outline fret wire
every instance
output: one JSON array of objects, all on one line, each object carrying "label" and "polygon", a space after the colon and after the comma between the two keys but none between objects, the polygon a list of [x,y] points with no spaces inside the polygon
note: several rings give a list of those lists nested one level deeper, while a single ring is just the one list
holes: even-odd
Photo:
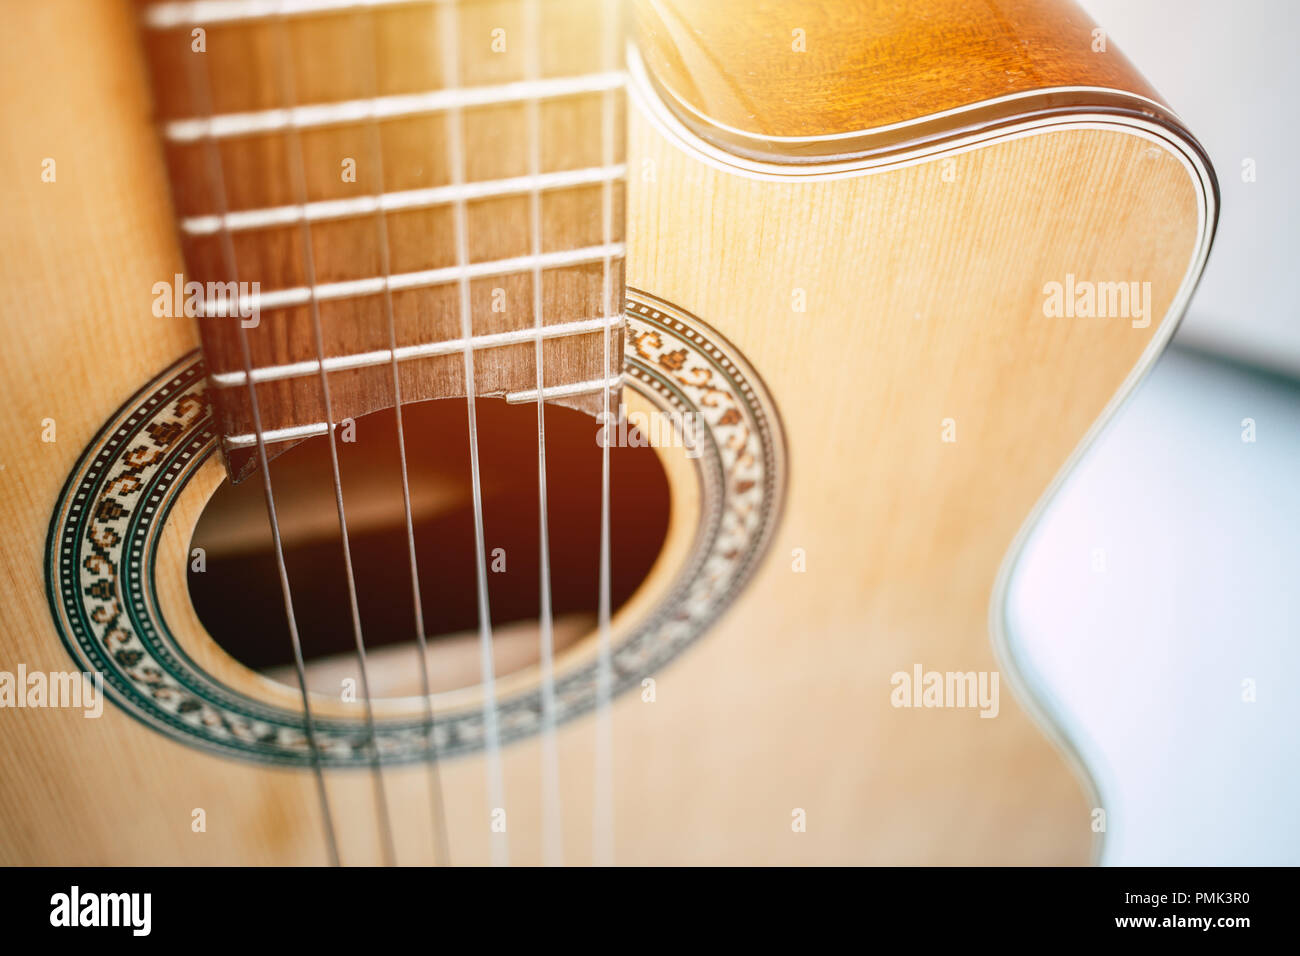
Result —
[{"label": "fret wire", "polygon": [[[607,383],[611,388],[620,388],[627,380],[621,373],[610,378],[548,386],[544,389],[544,398],[548,400],[601,392]],[[264,431],[264,438],[267,443],[293,440],[328,434],[333,430],[327,422],[317,422],[303,425],[298,425]],[[534,388],[506,393],[503,397],[508,404],[536,403],[537,393]],[[248,447],[255,443],[255,436],[251,434],[224,436],[223,441],[231,448]]]},{"label": "fret wire", "polygon": [[[381,761],[368,672],[341,480],[336,439],[331,433],[329,442],[331,473],[334,488],[361,688],[365,701],[365,713],[371,759],[371,766],[384,860],[389,865],[396,865],[396,854]],[[295,79],[287,19],[280,17],[276,23],[280,52],[282,96],[291,107],[295,100]],[[304,151],[296,129],[291,133],[290,166],[295,194],[301,204],[307,201],[307,184]],[[309,289],[315,287],[315,266],[309,225],[305,219],[300,224],[303,242],[303,264]],[[313,295],[311,302],[313,336],[318,356],[324,361],[323,335],[317,300]],[[322,368],[320,374],[322,397],[326,418],[332,434],[334,420],[328,373]]]},{"label": "fret wire", "polygon": [[221,307],[213,308],[205,299],[201,313],[204,317],[221,317],[231,315],[234,308],[244,315],[306,304],[313,301],[326,301],[360,297],[382,293],[386,287],[395,291],[408,290],[521,272],[531,269],[535,261],[545,270],[623,257],[626,251],[624,243],[545,253],[538,257],[522,256],[391,275],[287,288],[258,293],[254,296],[241,296],[234,300],[221,300]]},{"label": "fret wire", "polygon": [[[470,340],[470,347],[477,351],[537,341],[599,332],[608,325],[621,326],[624,318],[620,316],[588,319],[542,326],[540,331],[534,326],[510,331],[477,335]],[[395,360],[399,362],[462,353],[466,346],[465,339],[449,340],[329,357],[324,360],[324,368],[330,372],[385,365]],[[309,376],[319,373],[322,363],[317,358],[279,365],[257,367],[252,370],[252,381],[259,383]],[[212,384],[220,388],[243,386],[248,380],[248,374],[242,370],[208,374]]]},{"label": "fret wire", "polygon": [[278,16],[290,17],[319,14],[326,14],[414,4],[453,3],[459,0],[167,0],[146,5],[143,15],[143,23],[148,29],[165,30],[182,27],[223,24],[269,19]]},{"label": "fret wire", "polygon": [[[611,388],[619,388],[624,384],[625,378],[621,375],[611,375],[610,378],[548,386],[544,389],[543,396],[547,400],[595,393],[603,391],[607,385]],[[537,401],[537,392],[533,389],[507,393],[504,398],[506,402],[512,404]]]},{"label": "fret wire", "polygon": [[[467,210],[463,200],[456,200],[453,205],[460,316],[463,339],[466,343],[464,362],[472,495],[475,523],[476,587],[479,621],[480,665],[483,688],[484,755],[490,820],[498,810],[505,812],[505,792],[501,757],[494,670],[492,631],[487,580],[487,569],[477,425],[473,350],[468,346],[473,337],[468,264],[469,260]],[[437,9],[437,23],[440,31],[444,85],[452,89],[459,85],[459,44],[458,11],[453,3]],[[464,182],[466,165],[461,109],[456,105],[447,112],[449,164],[453,186]],[[494,865],[506,865],[509,860],[507,831],[494,832],[489,825],[490,856]]]},{"label": "fret wire", "polygon": [[[321,811],[328,860],[332,866],[340,866],[340,859],[332,811],[325,782],[319,744],[307,686],[305,664],[280,532],[257,390],[250,380],[248,387],[254,432],[252,442],[256,447],[262,478],[264,502],[266,508],[298,686],[304,717],[304,729],[308,744],[316,792]],[[211,80],[205,58],[188,57],[187,70],[192,96],[200,99],[209,112],[211,108]],[[218,209],[225,208],[227,193],[221,155],[214,140],[206,139],[204,151]],[[227,233],[222,236],[222,253],[231,281],[238,283],[238,263],[232,237]],[[240,322],[237,331],[244,370],[251,372],[252,363],[248,335]]]},{"label": "fret wire", "polygon": [[[262,431],[262,440],[269,444],[328,434],[332,431],[330,425],[324,422],[305,424],[275,429],[266,429]],[[252,434],[242,434],[234,436],[226,436],[224,440],[227,447],[234,448],[248,447],[257,443],[257,436]]]},{"label": "fret wire", "polygon": [[467,183],[457,187],[448,185],[382,193],[376,195],[308,202],[305,206],[290,205],[234,211],[223,214],[190,216],[181,220],[181,230],[188,235],[197,236],[213,234],[223,230],[233,232],[296,224],[303,216],[312,222],[339,220],[377,213],[421,209],[452,204],[456,199],[473,200],[524,194],[537,190],[551,190],[598,184],[608,180],[626,179],[626,164],[617,164],[609,167],[594,167]]},{"label": "fret wire", "polygon": [[173,143],[188,143],[197,141],[206,135],[219,139],[266,133],[307,129],[358,122],[398,118],[441,112],[447,113],[477,106],[491,106],[604,92],[625,86],[627,79],[625,72],[589,74],[466,88],[433,90],[415,94],[395,94],[367,100],[353,100],[215,115],[207,118],[190,117],[165,121],[162,130],[164,138]]},{"label": "fret wire", "polygon": [[[614,390],[626,383],[626,377],[620,374],[605,380],[600,379],[545,387],[543,398],[548,400],[601,392],[607,384]],[[268,443],[294,440],[328,434],[333,430],[325,421],[264,431],[264,440]],[[536,403],[537,393],[534,388],[520,391],[506,393],[503,397],[508,404]],[[255,443],[255,436],[251,434],[225,436],[223,440],[229,448],[248,447]]]}]

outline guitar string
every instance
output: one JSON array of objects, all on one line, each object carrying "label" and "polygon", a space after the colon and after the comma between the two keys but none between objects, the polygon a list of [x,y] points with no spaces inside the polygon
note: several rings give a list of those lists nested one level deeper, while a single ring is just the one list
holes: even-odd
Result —
[{"label": "guitar string", "polygon": [[[332,479],[339,522],[353,632],[355,640],[361,688],[365,703],[365,715],[377,814],[384,861],[386,865],[395,865],[396,854],[378,743],[366,658],[340,473],[335,425],[328,374],[325,368],[323,334],[318,301],[314,294],[308,300],[317,355],[321,363],[320,374],[322,398],[327,423]],[[275,24],[280,54],[282,94],[287,109],[292,109],[296,102],[293,53],[289,34],[288,17],[282,4]],[[287,132],[290,142],[290,170],[297,204],[303,206],[308,199],[304,150],[297,129],[290,128]],[[303,214],[300,223],[300,233],[303,250],[304,277],[310,290],[315,290],[316,276],[310,224]]]},{"label": "guitar string", "polygon": [[[428,646],[420,584],[404,428],[395,318],[391,289],[385,280],[383,296],[390,350],[395,419],[413,602],[414,624],[424,711],[429,795],[435,864],[444,860],[450,863],[449,848],[435,737],[435,716],[429,678]],[[376,45],[375,12],[359,10],[354,14],[358,27],[357,33],[369,55],[363,57],[369,65],[369,90],[373,101],[380,93]],[[371,154],[380,195],[385,191],[385,171],[381,130],[377,119],[372,113],[368,126]],[[386,281],[392,269],[386,211],[376,206],[376,226],[381,272]]]},{"label": "guitar string", "polygon": [[[533,317],[537,336],[535,344],[538,438],[539,544],[539,651],[541,674],[541,721],[540,734],[542,773],[543,864],[557,867],[563,863],[562,811],[558,749],[556,737],[556,703],[553,656],[554,648],[549,533],[545,425],[543,345],[544,305],[541,266],[535,264],[532,271]],[[527,0],[525,7],[525,31],[528,36],[525,74],[528,81],[540,79],[541,26],[539,0]],[[530,178],[541,174],[541,138],[540,103],[535,99],[530,99],[527,108]],[[530,207],[531,251],[535,257],[542,253],[542,223],[541,192],[534,183],[529,196]]]},{"label": "guitar string", "polygon": [[[322,766],[321,753],[307,688],[305,666],[279,525],[257,391],[251,372],[252,362],[247,333],[240,316],[235,315],[242,363],[247,376],[250,406],[266,507],[304,717],[304,727],[311,756],[311,764],[320,807],[328,860],[332,866],[340,866],[336,833]],[[209,178],[217,211],[222,223],[219,245],[227,273],[238,289],[238,264],[232,236],[224,224],[229,205],[222,159],[215,140],[209,136],[204,139]],[[191,96],[198,101],[199,115],[209,118],[212,114],[211,79],[206,65],[200,63],[200,57],[192,55],[186,59]]]},{"label": "guitar string", "polygon": [[[476,555],[476,588],[479,624],[484,749],[489,817],[489,844],[493,865],[507,865],[509,860],[509,845],[506,829],[496,830],[499,813],[505,814],[505,798],[495,681],[478,442],[470,286],[464,270],[469,260],[466,202],[462,197],[452,201],[457,265],[461,272],[458,278],[459,313],[464,350],[464,364]],[[443,81],[445,89],[459,88],[459,20],[456,3],[436,4],[435,14],[440,32]],[[453,186],[462,186],[466,176],[465,148],[462,125],[463,110],[457,105],[448,108],[446,115],[450,180]]]},{"label": "guitar string", "polygon": [[[598,652],[596,688],[593,841],[593,864],[599,866],[613,865],[614,860],[613,759],[613,735],[611,705],[612,683],[612,656],[610,626],[611,606],[610,449],[614,428],[611,419],[611,329],[607,323],[603,330],[603,355],[602,418],[604,437],[602,443],[599,595],[598,600]],[[611,70],[616,66],[618,16],[615,4],[608,0],[602,5],[604,67]],[[610,163],[613,157],[613,93],[607,90],[602,96],[602,163]],[[613,225],[612,184],[606,181],[602,186],[602,242],[609,247]],[[611,299],[611,259],[607,254],[602,263],[602,305],[604,315],[613,315]]]},{"label": "guitar string", "polygon": [[[610,478],[609,443],[604,441],[602,452],[601,527],[599,602],[600,647],[597,686],[597,794],[595,820],[595,858],[597,862],[612,862],[612,794],[611,765],[612,739],[609,721],[609,704],[612,679],[612,663],[610,653]],[[547,829],[552,852],[546,855],[552,861],[558,859],[559,842],[558,829],[558,763],[554,754],[554,688],[552,663],[553,643],[550,601],[550,583],[545,481],[545,434],[543,400],[542,343],[540,333],[535,342],[538,396],[539,438],[539,487],[541,564],[542,650],[545,671],[544,698],[549,696],[549,702],[544,702],[544,737],[550,736],[552,752],[547,762],[551,770],[543,772],[550,780],[544,783],[544,804],[554,809],[546,816],[554,824]],[[480,637],[484,652],[484,683],[486,692],[484,706],[485,742],[489,758],[489,800],[498,806],[504,803],[499,761],[499,737],[496,727],[496,705],[493,685],[491,649],[491,626],[488,612],[486,586],[486,567],[474,402],[472,352],[466,349],[467,400],[471,443],[471,469],[473,473],[477,551],[479,570]],[[374,774],[388,862],[393,862],[393,846],[386,801],[365,662],[365,653],[357,605],[355,580],[352,567],[337,455],[333,434],[334,423],[330,400],[328,380],[322,367],[322,388],[331,438],[331,459],[337,505],[339,512],[353,620],[366,705]],[[402,467],[403,490],[416,606],[417,630],[421,645],[425,643],[420,602],[404,443],[402,438],[400,384],[394,361],[394,388]],[[252,402],[269,509],[274,510],[269,474],[265,464],[265,444],[261,436],[260,418],[247,348],[247,338],[241,326],[240,335],[245,352],[245,363]],[[450,138],[454,185],[460,185],[464,177],[463,145],[460,141],[460,109],[449,110],[448,120],[453,127]],[[606,167],[612,162],[613,100],[610,92],[605,92],[602,105],[602,150]],[[603,330],[604,372],[602,393],[603,419],[608,423],[610,417],[611,393],[609,382],[611,362],[610,330],[607,325]],[[290,618],[299,670],[300,689],[303,693],[305,710],[309,710],[296,627],[292,620],[291,599],[281,553],[282,586]],[[609,246],[612,230],[612,188],[606,181],[602,186],[602,227],[605,245]],[[529,101],[529,117],[531,136],[531,173],[535,176],[539,171],[537,102]],[[319,764],[319,752],[308,715],[309,731],[331,847],[336,846]],[[463,266],[467,260],[464,201],[456,202],[456,227],[459,264]],[[530,190],[530,216],[532,223],[534,253],[540,252],[540,196],[534,184]],[[444,70],[453,74],[451,82],[456,82],[458,71],[453,30],[444,30]],[[293,134],[297,152],[296,177],[301,208],[306,203],[306,179],[301,141]],[[462,325],[466,342],[471,338],[468,282],[463,277],[460,281]],[[603,258],[602,279],[602,296],[606,315],[610,315],[611,257],[607,255]],[[309,288],[315,289],[315,274],[309,230],[304,229],[304,255]],[[542,321],[540,267],[534,265],[534,324],[540,329]],[[311,299],[311,310],[318,355],[323,356],[323,338],[317,302],[314,295]],[[395,349],[395,332],[390,291],[384,283],[391,347]],[[382,224],[380,243],[385,277],[389,273],[386,224]],[[606,4],[605,17],[607,27],[605,56],[609,59],[613,19]],[[422,678],[426,701],[430,703],[426,657],[421,646]],[[287,75],[284,83],[290,105],[294,101],[292,75]],[[283,12],[280,18],[281,43],[287,51],[287,31]],[[494,861],[505,863],[503,839],[501,857],[498,861],[497,841],[493,841]],[[529,0],[531,22],[536,29],[535,0]],[[233,255],[233,246],[227,229],[223,239]],[[454,10],[449,10],[446,17],[454,27],[456,19]],[[280,552],[278,525],[273,531]],[[382,164],[381,149],[376,149],[377,162]],[[427,725],[432,728],[432,712],[427,714]],[[337,863],[337,850],[332,848],[332,857]],[[373,129],[376,136],[379,128],[375,123]],[[372,72],[376,85],[378,76]],[[432,746],[432,732],[428,738]]]}]

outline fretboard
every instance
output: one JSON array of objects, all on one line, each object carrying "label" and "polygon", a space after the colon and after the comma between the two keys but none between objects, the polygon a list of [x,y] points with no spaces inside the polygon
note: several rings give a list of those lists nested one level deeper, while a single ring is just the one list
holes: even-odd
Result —
[{"label": "fretboard", "polygon": [[536,340],[542,338],[545,399],[595,407],[606,382],[621,372],[625,154],[623,26],[619,0],[209,0],[141,3],[143,32],[186,267],[184,281],[202,284],[201,338],[231,473],[246,473],[257,430],[248,382],[256,389],[259,429],[274,449],[395,403],[466,395],[465,348],[473,348],[473,392],[520,401],[537,399]]}]

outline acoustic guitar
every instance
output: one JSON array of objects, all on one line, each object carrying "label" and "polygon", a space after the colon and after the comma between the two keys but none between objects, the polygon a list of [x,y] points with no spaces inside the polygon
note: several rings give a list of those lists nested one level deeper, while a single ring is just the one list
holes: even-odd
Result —
[{"label": "acoustic guitar", "polygon": [[0,588],[0,862],[10,864],[1087,864],[1105,840],[1106,803],[1065,737],[1049,690],[1026,681],[1007,645],[1002,600],[1024,534],[1078,455],[1167,344],[1203,268],[1217,217],[1216,183],[1206,156],[1173,111],[1071,0],[636,0],[47,0],[8,5],[0,46],[0,297],[4,568]]}]

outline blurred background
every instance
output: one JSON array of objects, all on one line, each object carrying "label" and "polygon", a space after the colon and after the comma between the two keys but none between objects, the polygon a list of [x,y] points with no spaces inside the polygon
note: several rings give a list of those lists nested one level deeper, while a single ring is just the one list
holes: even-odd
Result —
[{"label": "blurred background", "polygon": [[1170,348],[1055,495],[1012,571],[1005,621],[1009,650],[1092,770],[1108,817],[1103,863],[1113,865],[1300,865],[1300,770],[1300,479],[1300,312],[1294,290],[1300,209],[1297,155],[1300,138],[1290,100],[1300,81],[1294,42],[1300,31],[1300,3],[1287,0],[1078,0],[1197,134],[1215,164],[1222,194],[1218,234],[1205,275]]}]

